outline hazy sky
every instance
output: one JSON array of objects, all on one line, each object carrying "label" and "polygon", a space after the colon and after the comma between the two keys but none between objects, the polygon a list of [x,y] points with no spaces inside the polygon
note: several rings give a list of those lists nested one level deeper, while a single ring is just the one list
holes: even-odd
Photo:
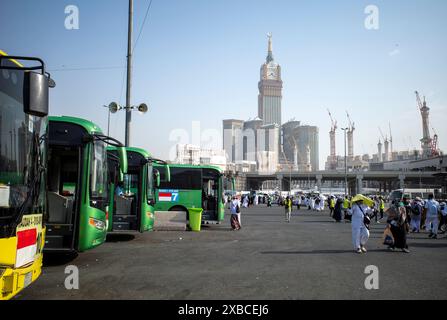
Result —
[{"label": "hazy sky", "polygon": [[[134,53],[133,104],[146,102],[151,110],[144,115],[133,112],[132,145],[146,148],[156,156],[166,158],[176,142],[169,140],[183,129],[189,132],[189,142],[198,142],[192,140],[192,121],[200,121],[200,131],[206,138],[214,128],[218,134],[217,144],[221,145],[222,118],[248,119],[256,116],[259,70],[267,54],[267,33],[272,31],[274,58],[282,66],[283,92],[283,122],[294,117],[304,123],[318,126],[320,130],[320,169],[329,153],[330,119],[325,109],[329,108],[341,127],[347,124],[345,109],[349,112],[356,125],[354,150],[356,154],[375,153],[379,135],[378,125],[388,133],[388,120],[392,125],[394,148],[402,150],[420,146],[422,126],[414,95],[415,90],[426,96],[430,109],[430,121],[440,137],[440,147],[447,151],[447,1],[406,0],[380,1],[312,1],[212,0],[153,0],[146,23]],[[57,85],[51,92],[51,114],[79,116],[90,119],[107,131],[107,110],[101,106],[113,101],[125,104],[124,70],[127,46],[127,0],[69,0],[2,0],[0,7],[0,49],[15,55],[33,55],[44,59]],[[75,4],[79,9],[79,30],[66,30],[64,8]],[[365,29],[365,9],[369,4],[379,7],[379,30]],[[149,0],[135,0],[134,40],[140,29]],[[119,112],[111,117],[111,135],[124,140],[124,112]],[[337,130],[337,154],[343,154],[343,131]]]}]

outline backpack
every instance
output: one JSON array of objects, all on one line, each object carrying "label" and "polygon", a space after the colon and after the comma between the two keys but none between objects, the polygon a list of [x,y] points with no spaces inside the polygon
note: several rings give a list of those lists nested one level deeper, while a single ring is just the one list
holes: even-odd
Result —
[{"label": "backpack", "polygon": [[411,207],[411,211],[413,215],[420,215],[421,213],[421,209],[420,211],[419,205],[416,204]]}]

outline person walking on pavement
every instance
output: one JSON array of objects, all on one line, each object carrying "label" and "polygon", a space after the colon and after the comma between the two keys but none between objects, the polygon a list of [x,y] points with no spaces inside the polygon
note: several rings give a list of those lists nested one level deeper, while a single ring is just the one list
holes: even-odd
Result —
[{"label": "person walking on pavement", "polygon": [[248,196],[244,196],[243,201],[243,206],[244,208],[248,208],[249,204],[249,201]]},{"label": "person walking on pavement", "polygon": [[430,193],[424,207],[426,212],[426,219],[425,223],[426,229],[430,231],[429,238],[437,239],[438,227],[439,222],[438,215],[440,207],[439,203],[435,200],[434,199],[434,194]]},{"label": "person walking on pavement", "polygon": [[329,203],[330,215],[332,218],[334,211],[336,202],[335,201],[334,196],[330,196],[329,201],[328,201]]},{"label": "person walking on pavement", "polygon": [[377,196],[374,196],[373,199],[374,203],[373,208],[373,216],[374,218],[376,223],[381,223],[378,221],[379,207],[380,205],[379,200]]},{"label": "person walking on pavement", "polygon": [[411,204],[410,199],[404,196],[402,200],[402,203],[403,201],[406,212],[406,222],[408,225],[408,230],[411,222]]},{"label": "person walking on pavement", "polygon": [[333,217],[336,222],[341,222],[342,218],[342,210],[343,200],[339,198],[340,199],[337,199],[334,210]]},{"label": "person walking on pavement", "polygon": [[385,202],[382,196],[380,196],[379,199],[379,204],[380,216],[380,220],[382,220],[384,216]]},{"label": "person walking on pavement", "polygon": [[349,201],[347,196],[346,195],[343,201],[343,207],[344,217],[345,221],[348,220],[348,214],[350,201]]},{"label": "person walking on pavement", "polygon": [[447,206],[445,202],[444,201],[440,203],[441,220],[439,224],[438,231],[441,233],[445,233],[447,228]]},{"label": "person walking on pavement", "polygon": [[302,199],[300,195],[298,195],[296,202],[297,210],[300,210],[301,202]]},{"label": "person walking on pavement", "polygon": [[285,214],[286,222],[290,223],[291,212],[292,202],[288,195],[285,199],[284,204],[285,210]]},{"label": "person walking on pavement", "polygon": [[411,224],[411,230],[414,234],[414,232],[420,233],[421,222],[421,218],[423,209],[421,202],[421,198],[417,197],[416,197],[411,206],[411,216],[412,214],[410,226]]},{"label": "person walking on pavement", "polygon": [[233,198],[230,204],[231,219],[230,220],[231,226],[233,230],[240,230],[241,228],[241,220],[240,216],[241,214],[241,204],[239,200],[238,200],[236,196],[233,196]]},{"label": "person walking on pavement", "polygon": [[311,210],[312,208],[312,202],[310,196],[307,196],[306,200],[306,204],[308,208],[308,210]]},{"label": "person walking on pavement", "polygon": [[351,225],[352,229],[352,240],[355,252],[360,254],[367,252],[366,245],[369,238],[369,232],[367,220],[369,220],[369,214],[371,214],[371,210],[370,207],[372,203],[372,200],[358,193],[352,200],[352,210],[351,208],[352,221]]}]

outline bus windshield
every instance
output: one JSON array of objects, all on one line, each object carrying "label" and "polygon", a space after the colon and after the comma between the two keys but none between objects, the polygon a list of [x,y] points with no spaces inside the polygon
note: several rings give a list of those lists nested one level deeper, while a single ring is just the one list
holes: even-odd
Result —
[{"label": "bus windshield", "polygon": [[153,168],[152,164],[147,163],[147,186],[146,190],[147,194],[147,199],[148,201],[153,200],[155,199],[154,186],[154,177]]},{"label": "bus windshield", "polygon": [[91,191],[91,197],[95,199],[102,198],[107,198],[108,194],[107,177],[107,160],[105,144],[102,140],[96,140],[93,145],[93,149],[91,167],[91,172],[90,177],[91,181],[90,185]]},{"label": "bus windshield", "polygon": [[29,214],[41,211],[45,203],[45,191],[40,187],[46,183],[42,180],[45,167],[44,155],[46,122],[40,118],[25,114],[23,110],[23,70],[1,70],[0,77],[0,201],[0,225],[7,225],[15,219],[18,214]]}]

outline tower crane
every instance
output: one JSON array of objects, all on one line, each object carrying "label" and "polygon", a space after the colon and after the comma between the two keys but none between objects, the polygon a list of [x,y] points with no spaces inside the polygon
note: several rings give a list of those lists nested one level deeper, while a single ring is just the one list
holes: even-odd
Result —
[{"label": "tower crane", "polygon": [[440,155],[438,147],[438,137],[437,133],[433,127],[432,128],[434,134],[433,138],[431,142],[431,152],[433,156],[438,156]]},{"label": "tower crane", "polygon": [[348,112],[347,110],[346,112],[349,123],[349,131],[352,131],[350,132],[354,131],[355,127],[354,126],[354,122],[352,122]]},{"label": "tower crane", "polygon": [[384,141],[387,141],[388,139],[386,135],[385,137],[380,127],[378,127],[380,133]]},{"label": "tower crane", "polygon": [[333,118],[328,108],[327,110],[331,120],[331,131],[329,132],[330,136],[330,151],[331,165],[331,169],[335,169],[336,165],[336,149],[335,134],[337,127],[337,121],[333,119]]},{"label": "tower crane", "polygon": [[337,128],[337,121],[333,119],[333,118],[330,111],[329,110],[328,108],[327,110],[331,120],[331,131],[334,131],[334,133]]},{"label": "tower crane", "polygon": [[389,139],[390,145],[390,149],[392,155],[393,152],[393,141],[391,129],[391,124],[389,121],[389,127],[390,141]]},{"label": "tower crane", "polygon": [[424,101],[423,104],[420,98],[420,96],[418,92],[419,91],[415,91],[417,103],[418,103],[418,107],[421,112],[422,110],[422,109],[426,104],[425,97],[424,95],[424,99],[423,97]]}]

